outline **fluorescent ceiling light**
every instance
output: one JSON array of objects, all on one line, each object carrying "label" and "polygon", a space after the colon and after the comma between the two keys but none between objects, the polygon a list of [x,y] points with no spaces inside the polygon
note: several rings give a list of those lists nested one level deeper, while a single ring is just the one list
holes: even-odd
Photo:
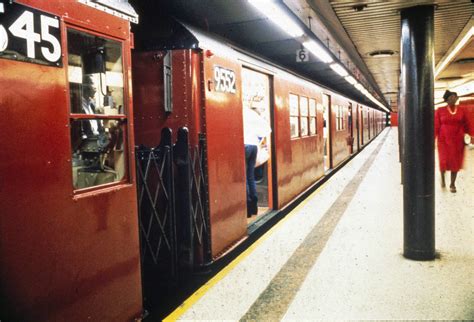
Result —
[{"label": "fluorescent ceiling light", "polygon": [[388,113],[391,111],[381,103],[366,89],[359,83],[356,83],[354,86],[369,99],[374,103],[377,105],[386,112]]},{"label": "fluorescent ceiling light", "polygon": [[354,86],[355,88],[362,92],[362,91],[364,88],[360,83],[356,83]]},{"label": "fluorescent ceiling light", "polygon": [[474,26],[470,26],[472,27],[466,33],[455,47],[449,54],[449,55],[444,58],[440,64],[436,67],[435,72],[435,77],[437,77],[440,73],[446,66],[454,57],[466,44],[471,38],[474,34]]},{"label": "fluorescent ceiling light", "polygon": [[301,37],[304,33],[303,29],[299,27],[297,23],[294,22],[292,18],[273,1],[271,0],[247,0],[255,7],[272,21],[283,30],[293,37]]},{"label": "fluorescent ceiling light", "polygon": [[350,76],[346,76],[345,78],[347,82],[348,82],[353,85],[354,85],[358,82],[353,78],[355,77]]},{"label": "fluorescent ceiling light", "polygon": [[333,61],[332,57],[330,55],[327,50],[316,42],[312,40],[310,40],[303,43],[303,46],[308,49],[311,53],[317,57],[317,58],[326,63],[329,63]]},{"label": "fluorescent ceiling light", "polygon": [[338,63],[334,63],[329,66],[333,69],[333,70],[341,76],[343,77],[348,76],[348,72],[339,64]]}]

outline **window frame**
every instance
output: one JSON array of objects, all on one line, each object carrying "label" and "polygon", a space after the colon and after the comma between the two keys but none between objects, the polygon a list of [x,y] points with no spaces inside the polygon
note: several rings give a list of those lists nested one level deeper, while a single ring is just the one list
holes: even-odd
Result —
[{"label": "window frame", "polygon": [[[318,107],[318,103],[316,98],[304,95],[294,94],[296,93],[289,92],[288,101],[289,99],[289,112],[290,134],[290,139],[294,139],[318,136],[317,119]],[[298,129],[298,134],[294,136],[291,132],[291,126],[293,123],[297,124]],[[303,134],[302,129],[302,124],[306,124],[307,133]],[[306,114],[302,109],[302,102],[306,101]],[[314,104],[314,109],[311,108],[311,102],[315,103]],[[312,122],[314,127],[314,132],[312,132],[312,128],[311,126]],[[292,103],[297,102],[297,109]]]},{"label": "window frame", "polygon": [[[315,98],[309,98],[309,103],[308,101],[309,109],[309,135],[312,136],[318,135],[317,120],[317,103]],[[314,115],[312,115],[311,101],[312,102],[314,102]],[[314,124],[314,133],[311,132],[311,125]]]},{"label": "window frame", "polygon": [[[115,37],[95,31],[83,28],[77,25],[65,22],[62,31],[64,35],[62,45],[67,50],[63,53],[64,62],[63,66],[65,75],[65,80],[67,91],[67,108],[69,144],[69,153],[72,153],[72,125],[74,121],[89,120],[116,120],[121,125],[123,140],[123,168],[124,174],[122,178],[116,181],[83,188],[75,188],[74,185],[72,163],[72,155],[71,158],[71,186],[74,197],[86,196],[91,192],[101,192],[109,190],[116,187],[130,184],[132,179],[130,155],[130,146],[129,119],[130,101],[128,83],[128,72],[126,64],[127,55],[126,54],[127,43],[125,39]],[[121,58],[123,81],[123,104],[122,113],[113,115],[97,114],[72,113],[69,71],[69,41],[68,32],[71,30],[120,43],[121,53]]]},{"label": "window frame", "polygon": [[[300,123],[300,137],[305,137],[310,136],[309,121],[309,98],[305,96],[301,95],[299,97],[299,103],[300,119],[299,117]],[[306,115],[303,114],[302,105],[302,101],[305,100],[306,102]],[[306,132],[304,135],[302,130],[303,128],[302,123],[306,124]]]},{"label": "window frame", "polygon": [[332,105],[335,107],[336,113],[336,131],[340,132],[341,131],[345,130],[346,128],[344,120],[344,106],[340,105]]},{"label": "window frame", "polygon": [[[301,137],[299,118],[300,118],[299,99],[299,95],[291,93],[289,93],[289,112],[290,132],[290,138],[292,139],[296,139],[300,137]],[[294,136],[291,130],[292,120],[296,120],[295,119],[297,120],[296,125],[297,123],[297,132]],[[296,97],[297,107],[295,111],[292,107],[292,101],[291,96]],[[296,110],[296,114],[294,113]]]}]

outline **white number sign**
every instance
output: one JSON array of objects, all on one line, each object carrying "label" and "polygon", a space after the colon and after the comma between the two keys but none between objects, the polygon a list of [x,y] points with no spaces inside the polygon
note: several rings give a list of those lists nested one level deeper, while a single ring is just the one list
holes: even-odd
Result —
[{"label": "white number sign", "polygon": [[10,3],[10,1],[0,0],[0,58],[14,59],[56,66],[61,66],[61,60],[62,52],[60,38],[60,22],[58,17],[40,11],[17,3]]},{"label": "white number sign", "polygon": [[214,78],[215,90],[221,92],[236,94],[236,81],[235,72],[231,70],[223,68],[219,66],[214,66]]},{"label": "white number sign", "polygon": [[309,54],[307,50],[305,49],[301,49],[296,51],[296,61],[299,62],[308,62],[309,60]]}]

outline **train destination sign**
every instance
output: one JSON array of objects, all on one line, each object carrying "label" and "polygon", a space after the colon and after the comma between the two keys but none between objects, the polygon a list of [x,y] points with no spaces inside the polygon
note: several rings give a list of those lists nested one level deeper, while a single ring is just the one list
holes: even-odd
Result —
[{"label": "train destination sign", "polygon": [[0,0],[0,58],[16,60],[46,65],[62,67],[62,50],[61,45],[60,22],[59,17],[16,3],[12,3],[7,0]]}]

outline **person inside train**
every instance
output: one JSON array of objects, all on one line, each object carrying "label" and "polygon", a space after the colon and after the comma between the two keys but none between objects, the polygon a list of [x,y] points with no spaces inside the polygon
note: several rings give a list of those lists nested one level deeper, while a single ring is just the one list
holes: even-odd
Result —
[{"label": "person inside train", "polygon": [[443,96],[443,98],[447,105],[443,107],[439,108],[435,111],[435,136],[437,140],[440,174],[441,172],[441,187],[446,188],[445,175],[446,171],[451,171],[450,190],[453,193],[457,192],[455,184],[458,172],[462,167],[464,156],[464,134],[468,132],[468,128],[467,118],[463,109],[459,108],[456,104],[458,98],[457,93],[446,90]]},{"label": "person inside train", "polygon": [[250,106],[244,105],[243,112],[243,121],[244,137],[245,153],[246,175],[247,206],[247,217],[258,214],[258,198],[255,179],[255,167],[259,143],[271,133],[271,129],[266,120],[262,117],[253,109]]},{"label": "person inside train", "polygon": [[[82,90],[82,97],[81,104],[82,112],[86,114],[98,114],[101,112],[96,108],[95,101],[95,95],[97,91],[94,83],[90,75],[86,75],[83,77]],[[87,122],[82,122],[82,127],[83,135],[90,137],[98,135],[104,131],[101,121],[97,120],[90,120]]]}]

